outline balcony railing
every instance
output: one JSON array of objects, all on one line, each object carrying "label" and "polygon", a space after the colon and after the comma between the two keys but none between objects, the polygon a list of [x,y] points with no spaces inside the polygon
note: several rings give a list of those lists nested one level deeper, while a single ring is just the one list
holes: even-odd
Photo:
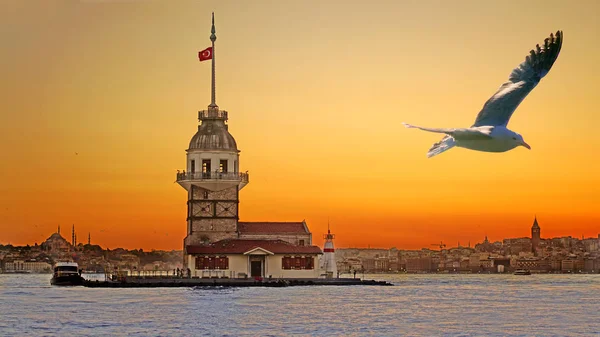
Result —
[{"label": "balcony railing", "polygon": [[198,118],[200,121],[208,119],[220,119],[227,120],[228,118],[228,112],[224,110],[210,109],[208,110],[202,110],[198,112]]},{"label": "balcony railing", "polygon": [[201,180],[218,180],[241,181],[247,183],[249,182],[249,173],[224,172],[177,172],[177,181],[183,181],[192,180],[196,181]]}]

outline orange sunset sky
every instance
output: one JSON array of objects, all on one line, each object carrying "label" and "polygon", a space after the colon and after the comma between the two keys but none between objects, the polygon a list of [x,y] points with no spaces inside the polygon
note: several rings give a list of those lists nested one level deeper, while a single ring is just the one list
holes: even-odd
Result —
[{"label": "orange sunset sky", "polygon": [[[198,62],[197,52],[210,46],[210,12],[216,12],[217,104],[229,112],[229,129],[241,149],[240,170],[250,172],[251,183],[240,192],[240,221],[307,221],[319,246],[329,218],[338,246],[420,248],[442,240],[450,246],[480,242],[487,233],[491,240],[528,235],[536,213],[544,236],[597,236],[600,231],[599,95],[600,61],[600,1],[137,1],[133,0],[7,1],[0,3],[0,74],[0,244],[39,244],[61,225],[63,236],[70,238],[70,226],[75,223],[79,242],[85,242],[90,231],[93,243],[112,248],[181,249],[186,227],[186,191],[174,182],[176,170],[185,168],[185,150],[197,127],[197,112],[210,104],[210,62]],[[536,44],[558,29],[565,31],[561,54],[550,72],[517,109],[509,125],[533,147],[495,154],[456,149],[427,160],[426,151],[440,136],[403,128],[401,122],[434,127],[469,127],[485,102]]]}]

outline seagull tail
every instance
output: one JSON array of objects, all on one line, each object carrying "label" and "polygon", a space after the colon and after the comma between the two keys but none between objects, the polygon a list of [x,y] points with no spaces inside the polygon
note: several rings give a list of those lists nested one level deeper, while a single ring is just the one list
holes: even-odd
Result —
[{"label": "seagull tail", "polygon": [[455,142],[454,138],[450,136],[446,136],[441,140],[433,145],[429,150],[426,157],[430,158],[434,156],[442,153],[452,148],[456,145]]}]

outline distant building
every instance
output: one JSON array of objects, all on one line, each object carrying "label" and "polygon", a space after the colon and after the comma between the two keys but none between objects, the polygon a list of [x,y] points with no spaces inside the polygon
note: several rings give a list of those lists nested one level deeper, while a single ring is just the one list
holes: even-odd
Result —
[{"label": "distant building", "polygon": [[516,264],[516,269],[522,269],[529,270],[533,272],[545,272],[549,271],[550,267],[550,264],[548,260],[543,260],[538,258],[535,258],[531,259],[517,259]]},{"label": "distant building", "polygon": [[44,273],[51,272],[52,268],[50,264],[46,262],[35,261],[13,260],[15,261],[5,262],[4,267],[4,271],[9,273],[14,272],[23,272],[40,273]]},{"label": "distant building", "polygon": [[357,257],[340,258],[340,256],[336,254],[336,264],[337,270],[341,273],[351,273],[354,271],[359,271],[363,269],[363,260]]},{"label": "distant building", "polygon": [[137,256],[133,254],[129,253],[124,253],[126,254],[120,254],[119,259],[120,259],[118,264],[117,265],[121,268],[137,269],[140,268],[140,258]]},{"label": "distant building", "polygon": [[573,260],[570,259],[566,260],[562,260],[561,263],[561,271],[570,273],[576,271],[576,260]]},{"label": "distant building", "polygon": [[41,245],[42,250],[48,251],[52,253],[68,252],[72,249],[72,245],[64,238],[60,235],[60,225],[57,232],[52,234],[49,238],[44,241]]},{"label": "distant building", "polygon": [[532,252],[536,254],[539,247],[541,230],[539,225],[537,221],[537,217],[534,217],[534,222],[531,228],[531,238]]},{"label": "distant building", "polygon": [[368,272],[375,272],[375,258],[364,258],[366,259],[362,259],[362,263],[361,267],[363,271]]},{"label": "distant building", "polygon": [[469,267],[473,272],[479,271],[488,267],[491,267],[491,262],[489,259],[489,253],[474,253],[469,256]]},{"label": "distant building", "polygon": [[493,244],[489,242],[487,235],[486,234],[484,241],[475,245],[475,250],[482,252],[492,252],[496,248]]},{"label": "distant building", "polygon": [[588,259],[584,259],[584,271],[588,273],[594,273],[598,272],[598,269],[596,267],[599,261],[598,262],[596,258],[586,258]]},{"label": "distant building", "polygon": [[562,270],[562,260],[558,259],[551,259],[550,262],[550,270],[556,272],[558,272]]},{"label": "distant building", "polygon": [[432,266],[433,268],[432,258],[430,257],[422,257],[418,258],[410,258],[406,259],[406,271],[412,273],[426,272],[430,272],[433,271]]},{"label": "distant building", "polygon": [[389,272],[390,270],[390,259],[386,257],[382,257],[375,259],[375,270],[378,272]]},{"label": "distant building", "polygon": [[371,273],[390,272],[390,259],[387,257],[377,257],[375,258],[366,258],[362,260],[362,266],[365,272]]},{"label": "distant building", "polygon": [[518,255],[522,252],[526,252],[528,253],[532,252],[532,246],[531,239],[527,237],[521,238],[512,238],[503,240],[503,245],[506,252],[511,255]]},{"label": "distant building", "polygon": [[589,238],[582,240],[583,242],[584,248],[586,252],[595,252],[600,250],[600,245],[597,239],[593,238]]},{"label": "distant building", "polygon": [[511,262],[510,258],[504,257],[495,257],[491,259],[492,261],[492,265],[497,271],[497,266],[504,266],[504,270],[508,270],[511,266]]}]

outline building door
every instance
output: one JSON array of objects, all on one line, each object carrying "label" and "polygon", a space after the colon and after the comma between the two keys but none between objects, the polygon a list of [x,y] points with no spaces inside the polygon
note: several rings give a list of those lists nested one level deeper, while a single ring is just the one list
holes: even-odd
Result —
[{"label": "building door", "polygon": [[262,261],[251,261],[251,277],[262,277]]}]

